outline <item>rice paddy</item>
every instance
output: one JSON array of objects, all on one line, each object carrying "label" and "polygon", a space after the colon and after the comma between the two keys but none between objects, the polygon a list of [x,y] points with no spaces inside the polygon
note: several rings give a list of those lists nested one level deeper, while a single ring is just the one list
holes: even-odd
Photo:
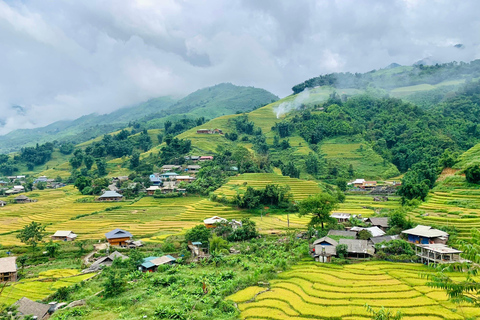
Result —
[{"label": "rice paddy", "polygon": [[67,269],[61,269],[57,270],[51,270],[40,273],[39,277],[19,281],[8,285],[0,296],[0,305],[4,304],[8,305],[12,304],[21,298],[26,297],[34,301],[37,300],[41,300],[49,296],[62,287],[73,285],[92,277],[92,274],[80,274],[79,270]]},{"label": "rice paddy", "polygon": [[426,286],[427,280],[420,275],[432,271],[421,264],[410,264],[383,262],[376,261],[342,266],[309,262],[305,261],[295,266],[289,271],[279,274],[279,278],[271,281],[268,289],[260,287],[250,287],[236,293],[228,298],[238,303],[242,319],[353,319],[372,319],[363,305],[368,304],[376,309],[383,306],[392,310],[402,312],[405,320],[418,319],[475,319],[480,317],[480,310],[470,305],[456,305],[449,301],[443,291]]}]

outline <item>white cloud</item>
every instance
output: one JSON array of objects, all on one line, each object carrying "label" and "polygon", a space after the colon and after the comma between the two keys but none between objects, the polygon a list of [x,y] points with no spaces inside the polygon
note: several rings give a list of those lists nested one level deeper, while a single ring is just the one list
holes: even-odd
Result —
[{"label": "white cloud", "polygon": [[[223,1],[167,0],[105,1],[45,0],[0,0],[0,124],[0,134],[18,128],[29,128],[94,112],[104,113],[157,96],[186,94],[200,88],[222,82],[263,87],[280,96],[288,95],[292,86],[306,79],[325,73],[337,71],[361,72],[383,67],[393,62],[409,64],[426,57],[441,61],[461,60],[468,61],[480,57],[479,21],[476,16],[480,5],[477,1],[409,0],[378,1],[374,0],[298,0],[241,0]],[[461,50],[452,47],[459,42],[466,47]],[[21,106],[25,112],[19,112],[15,105]]]}]

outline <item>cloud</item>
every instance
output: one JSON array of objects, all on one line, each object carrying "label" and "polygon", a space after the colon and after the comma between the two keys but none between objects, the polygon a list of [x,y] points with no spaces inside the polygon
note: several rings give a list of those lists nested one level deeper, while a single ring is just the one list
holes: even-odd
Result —
[{"label": "cloud", "polygon": [[[478,1],[412,0],[377,1],[373,0],[297,0],[237,0],[227,1],[161,0],[104,1],[44,0],[0,0],[0,134],[16,129],[42,126],[57,120],[70,119],[94,112],[105,113],[158,96],[187,94],[197,89],[222,82],[261,87],[281,96],[289,95],[293,85],[320,74],[339,71],[363,72],[384,67],[391,63],[411,64],[427,56],[436,61],[469,61],[480,57],[479,21],[476,15],[480,8]],[[464,44],[461,51],[454,44]]]}]

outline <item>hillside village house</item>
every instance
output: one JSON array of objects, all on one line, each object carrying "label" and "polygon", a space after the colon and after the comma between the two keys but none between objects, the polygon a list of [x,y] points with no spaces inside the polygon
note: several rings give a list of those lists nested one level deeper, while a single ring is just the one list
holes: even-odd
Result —
[{"label": "hillside village house", "polygon": [[357,232],[352,231],[340,230],[330,230],[327,235],[328,236],[336,236],[347,237],[356,238]]},{"label": "hillside village house", "polygon": [[351,214],[345,213],[334,213],[330,215],[330,217],[336,219],[338,223],[342,223],[347,222],[350,220],[351,216]]},{"label": "hillside village house", "polygon": [[9,282],[13,282],[17,281],[17,274],[16,257],[8,257],[4,258],[0,258],[0,283]]},{"label": "hillside village house", "polygon": [[27,203],[36,202],[36,200],[33,200],[24,195],[20,195],[15,198],[14,199],[15,202],[20,204]]},{"label": "hillside village house", "polygon": [[0,186],[5,186],[9,183],[2,180],[1,182],[0,180]]},{"label": "hillside village house", "polygon": [[347,249],[348,257],[355,258],[368,258],[374,255],[374,247],[370,244],[369,244],[367,240],[347,239],[340,239],[338,244],[343,244],[347,245]]},{"label": "hillside village house", "polygon": [[161,185],[162,184],[162,180],[159,176],[159,174],[151,174],[149,177],[149,179],[152,184],[152,185],[157,186]]},{"label": "hillside village house", "polygon": [[177,259],[170,255],[165,255],[161,257],[153,257],[155,256],[144,258],[143,261],[139,267],[139,270],[143,272],[156,272],[159,266],[162,265],[169,264],[169,265],[173,264],[176,260]]},{"label": "hillside village house", "polygon": [[209,161],[213,160],[213,156],[201,156],[199,159],[199,161]]},{"label": "hillside village house", "polygon": [[165,172],[178,170],[182,167],[178,165],[163,165],[161,168],[162,172]]},{"label": "hillside village house", "polygon": [[162,179],[166,179],[175,180],[175,178],[180,174],[178,174],[174,172],[166,172],[159,175],[161,176],[158,176]]},{"label": "hillside village house", "polygon": [[0,207],[3,207],[7,205],[7,202],[6,202],[2,200],[0,200]]},{"label": "hillside village house", "polygon": [[155,191],[160,189],[160,186],[150,186],[150,187],[146,189],[147,195],[152,196],[155,194]]},{"label": "hillside village house", "polygon": [[436,243],[445,244],[448,240],[449,234],[446,232],[436,229],[435,229],[430,226],[419,225],[414,228],[402,231],[403,234],[407,235],[408,239],[408,242],[419,244],[432,244]]},{"label": "hillside village house", "polygon": [[379,228],[385,231],[389,228],[388,223],[388,217],[371,217],[366,220],[366,223],[370,223],[371,225]]},{"label": "hillside village house", "polygon": [[364,228],[366,227],[361,227],[355,226],[350,229],[350,231],[354,231],[358,233],[359,232],[363,230],[366,230],[370,232],[371,235],[372,233],[372,237],[377,237],[385,235],[385,232],[379,228],[377,227],[370,227]]},{"label": "hillside village house", "polygon": [[71,231],[55,231],[57,232],[53,235],[51,237],[52,240],[68,241],[72,241],[76,239],[77,237],[77,235]]},{"label": "hillside village house", "polygon": [[385,236],[371,237],[369,240],[372,245],[376,245],[376,244],[384,242],[388,242],[401,239],[399,235],[383,235]]},{"label": "hillside village house", "polygon": [[183,176],[177,175],[179,176],[175,176],[177,177],[175,178],[177,182],[186,182],[190,183],[194,181],[195,180],[197,179],[194,177],[187,176]]},{"label": "hillside village house", "polygon": [[421,262],[427,265],[431,263],[436,264],[442,264],[464,262],[468,262],[460,257],[461,251],[447,246],[447,245],[439,243],[435,243],[433,244],[417,244],[415,247],[416,255],[421,258]]},{"label": "hillside village house", "polygon": [[123,199],[123,195],[120,194],[115,191],[111,191],[109,190],[107,191],[106,191],[100,196],[95,200],[98,201],[122,201]]},{"label": "hillside village house", "polygon": [[193,173],[197,173],[201,168],[201,166],[199,165],[188,165],[186,169],[186,171]]},{"label": "hillside village house", "polygon": [[128,242],[127,241],[132,239],[133,235],[127,231],[120,229],[115,229],[105,234],[107,240],[110,245],[115,246],[127,246]]},{"label": "hillside village house", "polygon": [[210,134],[213,132],[209,129],[198,129],[197,132],[197,134]]},{"label": "hillside village house", "polygon": [[376,187],[377,186],[377,182],[375,181],[365,181],[361,187],[361,188],[366,189],[372,189]]},{"label": "hillside village house", "polygon": [[322,238],[315,240],[312,245],[312,255],[316,261],[325,263],[326,262],[331,262],[331,257],[336,255],[336,247],[339,243],[327,236]]},{"label": "hillside village house", "polygon": [[222,218],[217,216],[214,216],[214,217],[206,219],[204,221],[205,226],[210,229],[213,228],[215,228],[215,224],[218,223],[223,222],[227,222],[227,219]]},{"label": "hillside village house", "polygon": [[349,185],[352,185],[357,188],[358,188],[362,187],[365,182],[365,179],[357,179],[355,180],[352,182],[347,184]]},{"label": "hillside village house", "polygon": [[54,310],[54,306],[33,301],[25,297],[20,298],[14,305],[17,306],[17,311],[19,315],[23,317],[28,316],[33,316],[33,319],[40,320],[45,320],[49,318],[51,314]]}]

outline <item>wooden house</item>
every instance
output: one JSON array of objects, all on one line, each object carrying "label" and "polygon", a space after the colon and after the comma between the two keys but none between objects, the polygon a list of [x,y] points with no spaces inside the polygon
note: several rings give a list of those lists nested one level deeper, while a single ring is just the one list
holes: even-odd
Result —
[{"label": "wooden house", "polygon": [[388,217],[371,217],[366,220],[366,223],[370,223],[371,225],[379,228],[385,231],[389,228],[388,221]]},{"label": "wooden house", "polygon": [[331,257],[336,255],[336,247],[338,244],[338,242],[332,239],[327,236],[319,239],[315,240],[312,245],[312,255],[316,261],[321,262],[331,262]]},{"label": "wooden house", "polygon": [[212,131],[209,129],[198,129],[197,132],[197,134],[212,134]]},{"label": "wooden house", "polygon": [[0,283],[9,282],[13,282],[17,281],[17,274],[16,257],[8,257],[4,258],[0,258]]},{"label": "wooden house", "polygon": [[403,234],[407,235],[408,242],[419,244],[432,244],[436,243],[445,244],[448,240],[449,234],[446,232],[436,229],[435,229],[430,226],[419,225],[414,228],[402,231]]},{"label": "wooden house", "polygon": [[127,246],[127,241],[132,239],[133,238],[132,234],[127,231],[120,229],[115,229],[105,234],[107,240],[110,245],[115,246]]},{"label": "wooden house", "polygon": [[15,202],[20,204],[24,203],[28,203],[35,202],[35,200],[33,200],[24,195],[20,195],[15,198],[14,199]]},{"label": "wooden house", "polygon": [[179,176],[175,176],[177,177],[175,178],[177,182],[186,182],[190,183],[194,181],[195,180],[197,179],[195,177],[187,176],[183,176],[177,175]]},{"label": "wooden house", "polygon": [[44,320],[48,319],[53,311],[51,305],[37,302],[31,300],[25,297],[23,297],[13,304],[17,307],[18,316],[19,314],[23,318],[27,316],[32,316],[33,319],[40,320]]},{"label": "wooden house", "polygon": [[100,201],[122,201],[124,196],[114,191],[105,191],[105,192],[95,200]]},{"label": "wooden house", "polygon": [[51,237],[52,240],[68,241],[72,241],[76,239],[77,237],[77,235],[71,231],[55,231],[57,232],[53,235]]}]

